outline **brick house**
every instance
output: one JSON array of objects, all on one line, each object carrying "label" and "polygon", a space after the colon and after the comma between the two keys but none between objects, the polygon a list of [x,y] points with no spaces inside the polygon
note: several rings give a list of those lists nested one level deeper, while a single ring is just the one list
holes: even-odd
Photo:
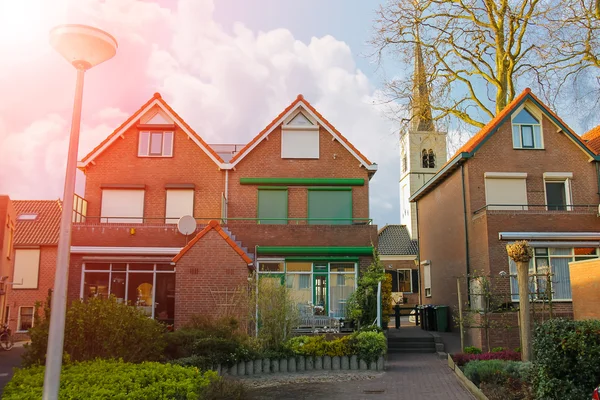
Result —
[{"label": "brick house", "polygon": [[16,212],[9,196],[5,195],[0,195],[0,321],[7,322],[8,318],[7,291],[9,286],[13,254],[14,239],[16,218]]},{"label": "brick house", "polygon": [[378,250],[381,263],[385,266],[386,274],[392,275],[392,293],[402,293],[403,303],[408,306],[413,306],[420,304],[419,295],[419,276],[417,262],[418,244],[416,240],[411,239],[410,233],[405,225],[386,225],[378,232]]},{"label": "brick house", "polygon": [[28,339],[27,331],[33,324],[34,309],[36,302],[45,302],[48,292],[53,286],[56,267],[56,259],[62,209],[62,203],[58,200],[17,200],[13,202],[16,215],[13,260],[10,273],[10,283],[7,290],[7,310],[9,326],[15,336],[15,340]]},{"label": "brick house", "polygon": [[[158,320],[181,326],[194,314],[220,315],[231,312],[233,296],[246,284],[251,273],[285,282],[298,302],[322,306],[326,315],[343,317],[345,300],[354,289],[359,266],[368,264],[372,257],[372,246],[377,244],[377,230],[369,218],[369,181],[378,168],[364,156],[300,95],[263,130],[246,145],[232,144],[209,145],[156,93],[151,99],[78,163],[86,178],[85,195],[76,210],[73,230],[68,294],[70,299],[115,295],[118,300],[136,305]],[[185,215],[192,215],[197,224],[195,232],[186,236],[178,231],[178,220]]]},{"label": "brick house", "polygon": [[[514,99],[511,103],[472,138],[423,186],[410,198],[416,205],[419,227],[419,255],[423,304],[447,304],[455,309],[458,304],[457,279],[476,272],[484,274],[491,278],[494,293],[508,304],[518,302],[516,267],[508,258],[505,247],[510,241],[527,239],[534,248],[535,256],[530,265],[531,275],[540,275],[531,281],[531,289],[536,299],[534,306],[539,309],[551,288],[555,315],[572,316],[571,287],[569,276],[569,262],[598,257],[599,224],[598,217],[598,156],[590,144],[576,134],[528,89]],[[518,330],[494,329],[491,346],[518,346]],[[467,302],[467,293],[473,293],[475,284],[461,279],[463,302]],[[470,340],[476,346],[483,346],[482,331],[472,330]],[[509,319],[500,324],[516,326],[517,317],[499,314],[493,318]],[[553,274],[550,289],[542,277],[547,271]],[[470,296],[471,305],[478,300]]]}]

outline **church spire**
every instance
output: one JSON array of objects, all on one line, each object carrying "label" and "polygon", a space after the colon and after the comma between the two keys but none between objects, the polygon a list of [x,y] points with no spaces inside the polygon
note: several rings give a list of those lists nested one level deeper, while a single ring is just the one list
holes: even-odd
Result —
[{"label": "church spire", "polygon": [[427,79],[419,35],[417,29],[415,48],[415,68],[413,80],[413,91],[411,123],[411,127],[413,131],[431,132],[435,130],[433,122],[429,91],[427,84]]}]

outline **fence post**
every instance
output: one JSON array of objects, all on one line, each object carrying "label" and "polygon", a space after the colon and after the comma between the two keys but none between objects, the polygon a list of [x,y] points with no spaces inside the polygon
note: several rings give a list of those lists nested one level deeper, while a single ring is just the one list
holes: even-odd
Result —
[{"label": "fence post", "polygon": [[394,308],[395,310],[395,328],[398,329],[400,328],[400,316],[401,318],[400,309],[400,305],[398,304],[396,304]]}]

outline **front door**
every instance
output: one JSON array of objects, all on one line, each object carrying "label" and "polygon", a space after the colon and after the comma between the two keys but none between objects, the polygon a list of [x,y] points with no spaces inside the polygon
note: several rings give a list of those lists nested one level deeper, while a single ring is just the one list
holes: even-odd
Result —
[{"label": "front door", "polygon": [[328,315],[328,287],[327,282],[328,274],[314,274],[314,295],[315,315]]}]

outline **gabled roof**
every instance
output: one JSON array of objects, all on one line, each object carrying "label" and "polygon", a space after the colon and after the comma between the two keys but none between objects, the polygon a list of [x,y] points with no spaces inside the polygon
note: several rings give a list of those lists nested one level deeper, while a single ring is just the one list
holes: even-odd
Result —
[{"label": "gabled roof", "polygon": [[252,260],[249,256],[222,228],[217,221],[213,220],[208,223],[206,227],[195,236],[172,260],[175,263],[179,261],[187,251],[188,251],[203,237],[210,231],[214,229],[231,247],[235,252],[239,254],[242,258],[248,265],[252,264]]},{"label": "gabled roof", "polygon": [[526,88],[521,94],[515,98],[495,117],[459,149],[439,171],[424,185],[411,196],[410,201],[417,200],[440,183],[457,167],[475,154],[478,149],[494,134],[503,123],[510,119],[511,114],[518,108],[528,100],[535,104],[553,123],[588,155],[592,159],[600,160],[596,152],[575,133],[571,130],[565,122],[531,92],[530,88]]},{"label": "gabled roof", "polygon": [[137,122],[140,117],[149,111],[155,106],[159,107],[190,137],[220,168],[224,162],[218,154],[190,127],[164,100],[159,93],[155,93],[154,96],[139,109],[114,131],[79,162],[77,167],[83,168],[93,161],[99,155],[107,149],[114,141],[128,130],[131,126]]},{"label": "gabled roof", "polygon": [[586,133],[581,137],[586,143],[596,154],[600,154],[600,124]]},{"label": "gabled roof", "polygon": [[[58,245],[60,229],[60,223],[62,211],[62,202],[59,200],[14,200],[13,202],[17,217],[15,228],[14,245],[18,246],[27,245]],[[35,213],[35,218],[29,219],[18,219],[21,214],[29,214],[33,216]]]},{"label": "gabled roof", "polygon": [[290,115],[300,108],[302,108],[322,126],[356,158],[366,168],[371,171],[376,171],[377,165],[372,163],[342,135],[339,131],[316,110],[308,101],[304,99],[303,95],[299,94],[295,100],[286,108],[257,135],[241,150],[232,158],[230,162],[233,167],[246,156],[263,140],[277,127],[281,125]]},{"label": "gabled roof", "polygon": [[405,225],[386,225],[378,232],[378,251],[380,255],[412,255],[416,256],[418,252],[418,243],[416,240],[412,240],[408,231]]}]

